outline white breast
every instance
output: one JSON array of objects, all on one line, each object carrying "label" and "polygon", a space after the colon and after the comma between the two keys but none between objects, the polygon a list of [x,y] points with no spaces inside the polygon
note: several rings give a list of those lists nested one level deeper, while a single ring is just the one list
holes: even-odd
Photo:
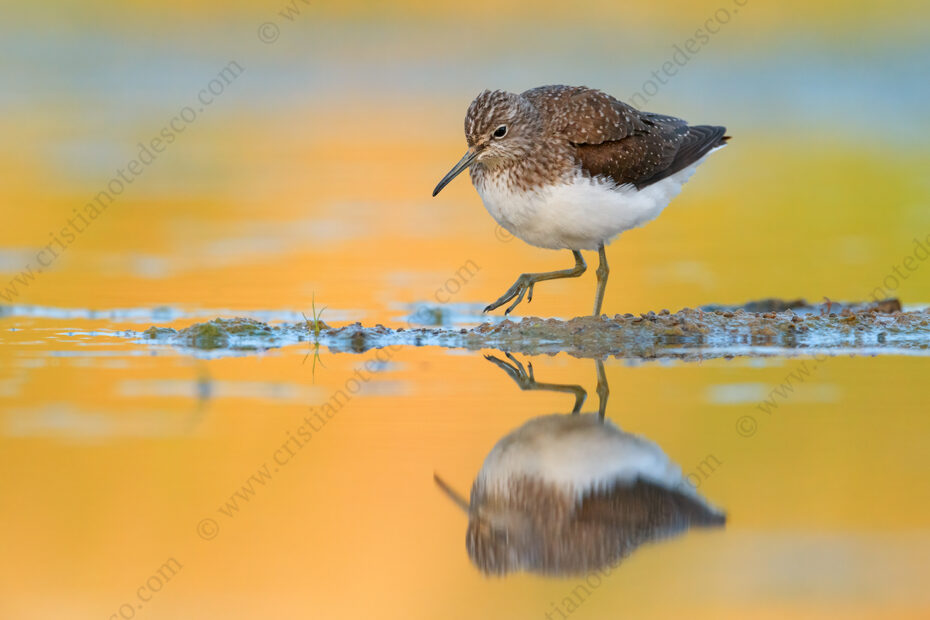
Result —
[{"label": "white breast", "polygon": [[547,186],[529,191],[513,190],[507,172],[484,175],[481,182],[475,185],[487,210],[502,227],[531,245],[552,249],[593,250],[603,243],[608,243],[617,235],[629,229],[643,225],[658,216],[680,190],[704,158],[689,167],[641,190],[630,185],[618,186],[602,178],[587,178],[578,173],[567,183]]},{"label": "white breast", "polygon": [[594,489],[604,489],[618,483],[629,483],[642,478],[666,488],[693,494],[693,488],[684,479],[680,467],[673,463],[655,443],[641,437],[624,432],[608,420],[600,421],[596,414],[569,415],[555,414],[533,419],[500,440],[486,458],[477,479],[478,484],[489,490],[505,490],[513,480],[528,478],[551,484],[579,497]]}]

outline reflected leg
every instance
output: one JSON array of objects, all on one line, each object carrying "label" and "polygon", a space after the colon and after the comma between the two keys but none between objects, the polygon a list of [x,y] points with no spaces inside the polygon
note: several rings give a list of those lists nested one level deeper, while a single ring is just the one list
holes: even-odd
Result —
[{"label": "reflected leg", "polygon": [[600,420],[603,420],[605,417],[607,401],[609,396],[609,386],[607,380],[603,361],[600,359],[596,359],[597,384],[596,389],[599,400],[599,404],[598,415]]},{"label": "reflected leg", "polygon": [[491,355],[485,355],[485,358],[504,370],[518,385],[521,390],[544,390],[571,393],[575,395],[575,403],[572,411],[573,415],[579,413],[588,393],[579,385],[564,384],[542,383],[536,381],[533,374],[532,364],[528,362],[529,372],[526,371],[521,363],[509,353],[505,354],[512,364]]}]

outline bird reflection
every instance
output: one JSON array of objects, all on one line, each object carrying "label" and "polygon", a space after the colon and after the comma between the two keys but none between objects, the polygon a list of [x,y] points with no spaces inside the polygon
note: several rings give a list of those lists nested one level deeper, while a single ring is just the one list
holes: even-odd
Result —
[{"label": "bird reflection", "polygon": [[466,547],[472,562],[485,574],[500,575],[521,571],[553,576],[579,575],[618,564],[642,544],[682,534],[692,527],[723,526],[726,515],[706,502],[656,444],[644,438],[623,431],[604,416],[609,392],[602,362],[597,360],[599,413],[579,413],[587,394],[581,386],[540,383],[510,353],[507,362],[491,355],[486,358],[509,374],[523,390],[551,390],[575,394],[576,402],[571,414],[544,415],[530,420],[498,441],[486,458],[472,487],[469,502],[436,475],[437,485],[469,514]]}]

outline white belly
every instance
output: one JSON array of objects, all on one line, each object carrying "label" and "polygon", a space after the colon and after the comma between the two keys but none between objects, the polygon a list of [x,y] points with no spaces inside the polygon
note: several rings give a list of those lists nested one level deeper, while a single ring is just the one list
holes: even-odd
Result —
[{"label": "white belly", "polygon": [[552,185],[528,191],[513,191],[505,175],[487,175],[476,188],[487,210],[502,227],[531,245],[552,249],[594,250],[628,229],[640,226],[657,217],[681,189],[704,158],[689,167],[641,190],[631,186],[618,186],[602,179],[585,178],[579,173],[568,184]]},{"label": "white belly", "polygon": [[505,492],[513,481],[529,479],[547,483],[579,498],[594,489],[607,489],[618,483],[631,483],[641,478],[668,489],[693,494],[693,488],[684,478],[681,469],[666,456],[659,446],[644,438],[624,432],[608,420],[601,421],[596,414],[567,415],[557,414],[532,419],[500,440],[486,458],[475,482],[479,487],[492,492]]}]

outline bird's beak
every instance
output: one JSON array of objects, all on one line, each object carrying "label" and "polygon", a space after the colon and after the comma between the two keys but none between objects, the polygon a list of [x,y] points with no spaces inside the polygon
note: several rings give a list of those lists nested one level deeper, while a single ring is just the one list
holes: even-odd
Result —
[{"label": "bird's beak", "polygon": [[434,472],[434,480],[438,487],[457,505],[467,513],[469,512],[469,502],[462,496],[454,490],[443,480],[436,474]]},{"label": "bird's beak", "polygon": [[478,154],[477,148],[471,147],[457,164],[441,180],[433,191],[432,196],[434,197],[449,183],[458,175],[472,165]]}]

